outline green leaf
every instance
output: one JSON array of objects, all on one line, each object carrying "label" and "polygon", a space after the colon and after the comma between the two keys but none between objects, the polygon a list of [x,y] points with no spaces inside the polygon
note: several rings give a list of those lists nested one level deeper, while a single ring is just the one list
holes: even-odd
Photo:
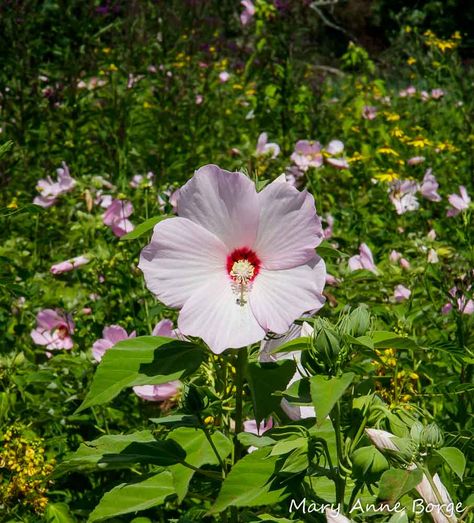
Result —
[{"label": "green leaf", "polygon": [[395,512],[392,517],[388,520],[388,523],[409,523],[409,520],[407,514],[405,510],[404,510],[400,512]]},{"label": "green leaf", "polygon": [[90,515],[88,521],[91,523],[108,519],[120,515],[145,510],[164,503],[167,498],[175,493],[172,473],[167,471],[163,471],[159,473],[139,482],[131,484],[121,484],[106,493]]},{"label": "green leaf", "polygon": [[[57,477],[73,470],[92,470],[99,467],[99,464],[104,455],[118,455],[132,443],[147,443],[156,441],[153,435],[150,431],[142,431],[126,435],[109,435],[103,436],[93,441],[82,443],[76,451],[65,458],[63,462],[58,465],[54,472],[54,476]],[[102,463],[99,468],[105,469],[114,468],[121,468],[127,464]]]},{"label": "green leaf", "polygon": [[401,337],[392,332],[386,331],[374,331],[371,336],[374,343],[375,348],[383,348],[406,349],[414,349],[419,348],[415,341],[408,337]]},{"label": "green leaf", "polygon": [[190,426],[195,427],[199,425],[199,421],[197,417],[193,415],[180,414],[165,416],[158,418],[149,418],[153,423],[161,425],[167,425],[176,427],[181,426]]},{"label": "green leaf", "polygon": [[249,363],[247,370],[247,376],[249,385],[252,395],[255,417],[258,424],[270,414],[277,409],[281,401],[281,397],[272,395],[278,391],[284,391],[295,372],[296,364],[293,360],[281,360],[276,362],[262,363]]},{"label": "green leaf", "polygon": [[352,373],[346,373],[339,377],[334,377],[328,378],[320,375],[310,378],[310,385],[312,401],[315,408],[318,426],[322,424],[327,416],[352,382],[355,374],[351,372]]},{"label": "green leaf", "polygon": [[461,480],[463,479],[463,476],[466,465],[466,459],[464,455],[458,448],[454,447],[445,447],[436,451],[437,454],[441,456],[446,463]]},{"label": "green leaf", "polygon": [[[200,429],[181,427],[170,432],[168,440],[173,441],[186,451],[186,463],[198,468],[204,465],[219,465],[219,461],[203,431]],[[176,492],[178,496],[180,503],[186,496],[190,480],[194,474],[193,470],[183,465],[178,464],[169,467],[169,471],[173,474],[173,478]],[[223,462],[231,452],[233,447],[232,442],[221,432],[216,431],[212,433],[211,438]]]},{"label": "green leaf", "polygon": [[66,503],[48,503],[45,514],[45,519],[46,523],[74,523],[76,521],[70,513],[69,508]]},{"label": "green leaf", "polygon": [[133,240],[138,238],[144,234],[149,231],[158,223],[165,219],[169,218],[173,218],[173,216],[165,215],[161,215],[159,216],[155,216],[148,219],[140,224],[134,228],[134,230],[126,234],[119,239],[124,240]]},{"label": "green leaf", "polygon": [[407,493],[418,485],[422,479],[423,475],[422,471],[419,469],[411,470],[390,469],[384,472],[380,480],[378,498],[383,501],[393,504],[405,494]]},{"label": "green leaf", "polygon": [[307,350],[310,345],[310,338],[306,336],[300,337],[289,341],[277,347],[271,352],[272,354],[281,353],[291,352],[296,351]]},{"label": "green leaf", "polygon": [[246,432],[242,432],[238,434],[238,438],[239,442],[243,445],[247,447],[254,446],[258,448],[274,444],[275,440],[270,437],[266,436],[258,436],[254,434]]},{"label": "green leaf", "polygon": [[236,463],[229,474],[226,478],[219,493],[217,500],[209,512],[211,514],[220,513],[230,506],[241,507],[251,507],[263,505],[272,505],[278,503],[288,495],[285,489],[276,484],[274,475],[277,457],[269,456],[270,449],[266,448],[261,448],[247,455]]},{"label": "green leaf", "polygon": [[157,385],[186,377],[195,371],[201,363],[203,358],[203,353],[200,347],[192,343],[163,337],[144,336],[125,340],[118,343],[110,350],[106,352],[95,373],[91,387],[85,399],[76,411],[76,414],[91,406],[103,404],[113,399],[126,387],[149,384]]}]

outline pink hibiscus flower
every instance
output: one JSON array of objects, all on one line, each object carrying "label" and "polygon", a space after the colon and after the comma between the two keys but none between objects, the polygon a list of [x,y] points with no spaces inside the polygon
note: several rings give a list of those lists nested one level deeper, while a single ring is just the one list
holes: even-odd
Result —
[{"label": "pink hibiscus flower", "polygon": [[103,215],[103,223],[111,228],[114,234],[119,237],[123,236],[134,229],[134,225],[127,219],[132,214],[133,210],[132,203],[126,200],[113,199],[111,204],[108,207],[106,211]]},{"label": "pink hibiscus flower", "polygon": [[322,166],[323,160],[322,147],[320,143],[316,141],[301,140],[296,143],[294,151],[291,156],[291,159],[301,171],[306,172],[311,167],[317,168]]},{"label": "pink hibiscus flower", "polygon": [[401,302],[409,298],[411,294],[411,290],[404,286],[400,284],[395,287],[394,292],[394,297],[395,301],[400,302]]},{"label": "pink hibiscus flower", "polygon": [[85,256],[81,255],[82,256],[75,257],[65,261],[55,264],[51,266],[50,271],[52,274],[56,275],[71,271],[80,266],[87,264],[90,260]]},{"label": "pink hibiscus flower", "polygon": [[363,270],[363,269],[368,270],[376,274],[377,270],[375,266],[372,253],[369,247],[364,243],[362,243],[359,248],[359,255],[352,256],[348,261],[350,271]]},{"label": "pink hibiscus flower", "polygon": [[244,9],[240,15],[240,20],[243,26],[249,24],[255,14],[255,7],[252,1],[250,0],[241,0],[241,4],[244,8]]},{"label": "pink hibiscus flower", "polygon": [[305,191],[301,192],[280,179],[270,184],[258,194],[253,182],[241,172],[226,172],[213,164],[200,168],[179,191],[177,209],[179,217],[163,220],[155,226],[151,242],[141,253],[139,267],[143,271],[147,287],[167,306],[181,309],[178,320],[178,328],[183,335],[201,337],[216,354],[228,348],[238,348],[260,341],[268,331],[284,334],[296,318],[307,310],[320,310],[325,300],[322,295],[326,271],[323,260],[315,254],[314,248],[322,241],[323,234],[320,220],[316,214],[313,196]]},{"label": "pink hibiscus flower", "polygon": [[344,151],[344,145],[342,141],[338,140],[332,140],[325,149],[326,157],[326,163],[338,169],[348,169],[349,165],[348,161],[344,158],[340,156]]},{"label": "pink hibiscus flower", "polygon": [[431,201],[436,202],[441,201],[441,196],[437,192],[439,185],[435,177],[432,173],[432,169],[428,169],[425,174],[422,183],[420,187],[420,191],[423,197]]},{"label": "pink hibiscus flower", "polygon": [[419,208],[419,203],[415,195],[418,190],[418,185],[416,182],[409,180],[398,180],[391,185],[389,197],[399,215],[406,213],[404,212],[414,211]]},{"label": "pink hibiscus flower", "polygon": [[92,354],[96,362],[100,362],[103,356],[107,350],[111,349],[114,345],[120,341],[127,339],[136,337],[136,332],[134,331],[129,335],[126,330],[122,327],[117,325],[113,325],[103,328],[103,338],[99,339],[94,342],[92,349]]},{"label": "pink hibiscus flower", "polygon": [[471,200],[467,193],[467,189],[463,186],[459,186],[460,194],[453,194],[449,195],[448,200],[451,206],[447,211],[447,216],[450,217],[456,216],[464,210],[468,209],[471,202]]},{"label": "pink hibiscus flower", "polygon": [[59,196],[72,190],[77,182],[70,176],[69,168],[66,163],[62,161],[62,168],[57,168],[57,174],[58,176],[57,181],[53,181],[49,175],[46,179],[41,179],[38,181],[37,188],[41,195],[34,198],[33,203],[42,207],[47,208],[55,204]]},{"label": "pink hibiscus flower", "polygon": [[271,158],[275,158],[279,155],[280,151],[280,147],[275,143],[268,143],[268,137],[267,133],[263,132],[259,136],[257,144],[256,155],[259,156],[271,155]]},{"label": "pink hibiscus flower", "polygon": [[[59,350],[63,349],[68,350],[72,349],[73,345],[73,341],[71,335],[74,331],[74,323],[71,316],[55,310],[49,309],[44,309],[37,314],[36,319],[37,325],[36,329],[32,330],[30,334],[35,344],[45,346],[49,350]],[[47,356],[52,356],[48,351]]]},{"label": "pink hibiscus flower", "polygon": [[371,120],[375,119],[377,115],[377,107],[367,105],[363,107],[362,112],[362,116],[364,119]]}]

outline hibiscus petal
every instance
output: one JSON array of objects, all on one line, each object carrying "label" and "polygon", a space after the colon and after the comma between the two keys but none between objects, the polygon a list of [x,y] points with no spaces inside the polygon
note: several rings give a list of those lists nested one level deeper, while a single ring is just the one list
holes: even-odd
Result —
[{"label": "hibiscus petal", "polygon": [[225,274],[226,268],[227,249],[224,244],[213,234],[199,225],[186,218],[176,217],[162,221],[155,226],[151,242],[141,252],[139,267],[143,272],[147,286],[159,299],[168,306],[179,308],[200,288],[208,282],[209,277],[221,270]]},{"label": "hibiscus petal", "polygon": [[62,325],[66,324],[66,320],[53,309],[44,309],[38,313],[37,318],[37,323],[38,327],[47,330],[51,330],[56,328]]},{"label": "hibiscus petal", "polygon": [[95,361],[100,362],[106,351],[113,347],[114,343],[113,344],[110,340],[104,339],[100,339],[96,341],[95,341],[92,347],[92,354]]},{"label": "hibiscus petal", "polygon": [[185,335],[201,337],[209,346],[214,353],[218,354],[229,348],[239,348],[254,343],[263,339],[266,332],[258,323],[248,303],[241,305],[237,304],[238,297],[232,289],[232,281],[224,270],[210,278],[206,285],[198,289],[184,305],[178,319],[179,330]]},{"label": "hibiscus petal", "polygon": [[257,195],[261,208],[257,239],[254,246],[255,251],[266,269],[286,269],[306,263],[315,256],[315,247],[320,244],[323,238],[323,232],[321,222],[315,211],[315,205],[313,197],[305,191],[301,192],[287,183],[277,183],[273,182]]},{"label": "hibiscus petal", "polygon": [[244,247],[252,247],[255,239],[258,223],[258,201],[254,183],[242,173],[225,171],[214,165],[208,165],[199,169],[192,178],[180,189],[177,207],[179,216],[189,219],[213,233],[225,243],[229,249]]},{"label": "hibiscus petal", "polygon": [[325,300],[321,293],[323,289],[318,285],[322,278],[320,273],[325,274],[325,264],[320,258],[313,268],[307,264],[290,269],[271,271],[262,269],[253,284],[249,297],[251,307],[260,325],[265,329],[280,334],[286,333],[293,321],[307,311],[318,311],[323,305]]}]

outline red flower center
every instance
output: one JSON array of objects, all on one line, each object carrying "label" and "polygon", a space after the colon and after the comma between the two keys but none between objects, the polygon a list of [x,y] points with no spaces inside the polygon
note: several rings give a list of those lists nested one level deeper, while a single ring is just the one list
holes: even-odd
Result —
[{"label": "red flower center", "polygon": [[234,250],[227,258],[227,262],[226,264],[227,270],[232,279],[237,282],[246,284],[254,280],[257,275],[258,275],[261,263],[255,252],[247,247],[242,247]]}]

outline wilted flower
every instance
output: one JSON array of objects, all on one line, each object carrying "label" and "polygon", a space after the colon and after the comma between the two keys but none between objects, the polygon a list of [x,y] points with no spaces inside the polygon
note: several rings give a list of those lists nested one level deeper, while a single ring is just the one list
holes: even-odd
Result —
[{"label": "wilted flower", "polygon": [[92,349],[92,354],[96,362],[100,362],[102,358],[106,351],[110,349],[117,343],[126,339],[132,338],[136,337],[136,332],[134,331],[129,335],[126,330],[122,327],[117,325],[113,325],[103,328],[103,338],[99,339],[94,342]]},{"label": "wilted flower", "polygon": [[55,264],[51,266],[50,271],[52,274],[56,275],[71,271],[76,268],[86,264],[90,262],[90,259],[82,255],[81,256],[75,257],[65,261]]},{"label": "wilted flower", "polygon": [[416,156],[409,159],[408,159],[406,163],[411,166],[417,165],[422,163],[425,161],[425,157],[421,156]]},{"label": "wilted flower", "polygon": [[365,269],[377,274],[377,270],[375,266],[372,253],[369,247],[364,243],[362,243],[359,248],[359,255],[352,256],[348,261],[349,269],[352,271]]},{"label": "wilted flower", "polygon": [[451,206],[447,211],[447,216],[452,217],[457,215],[464,210],[468,209],[471,201],[470,197],[468,196],[466,188],[463,186],[459,186],[460,194],[452,194],[448,196],[448,200]]},{"label": "wilted flower", "polygon": [[334,509],[327,507],[325,510],[326,519],[327,523],[351,523],[351,520],[342,514],[340,513],[339,509]]},{"label": "wilted flower", "polygon": [[375,447],[380,451],[390,450],[395,451],[400,450],[392,440],[395,436],[391,433],[383,430],[367,428],[366,427],[365,432]]},{"label": "wilted flower", "polygon": [[300,192],[282,180],[274,181],[257,194],[254,183],[242,173],[225,171],[214,165],[202,167],[180,190],[177,206],[179,217],[163,220],[155,226],[151,242],[141,253],[139,266],[143,272],[147,286],[167,306],[181,309],[178,321],[179,331],[186,336],[199,336],[208,344],[213,352],[219,353],[228,348],[238,348],[261,340],[267,332],[285,333],[296,318],[306,311],[320,309],[325,301],[321,293],[324,285],[325,263],[313,252],[323,237],[320,219],[316,215],[313,197],[305,191]]},{"label": "wilted flower", "polygon": [[371,120],[375,119],[377,115],[377,108],[373,106],[365,105],[362,110],[362,116],[364,119]]},{"label": "wilted flower", "polygon": [[133,207],[130,201],[125,200],[113,199],[111,204],[108,207],[106,211],[103,215],[103,223],[111,228],[113,232],[116,236],[120,237],[132,231],[134,228],[133,224],[127,218],[133,213]]},{"label": "wilted flower", "polygon": [[433,477],[433,482],[441,498],[442,505],[440,505],[438,498],[426,475],[424,474],[421,482],[415,488],[424,500],[426,504],[430,506],[430,515],[436,523],[455,523],[457,520],[453,513],[453,508],[449,509],[449,507],[455,507],[447,490],[441,481],[437,472]]},{"label": "wilted flower", "polygon": [[[58,350],[63,349],[70,350],[73,346],[73,341],[71,335],[74,331],[74,323],[71,316],[55,310],[49,309],[44,309],[37,314],[36,319],[37,325],[36,329],[32,330],[30,334],[34,342],[39,345],[44,345],[49,350]],[[48,352],[47,356],[52,356]]]},{"label": "wilted flower", "polygon": [[62,161],[62,168],[58,168],[57,173],[58,177],[57,181],[53,181],[49,175],[46,179],[40,179],[37,185],[37,189],[41,195],[34,198],[33,203],[42,207],[47,208],[56,203],[58,196],[59,196],[72,190],[77,182],[70,176],[69,168],[66,163]]},{"label": "wilted flower", "polygon": [[296,143],[294,151],[291,156],[291,159],[301,171],[306,172],[311,167],[321,167],[323,163],[322,145],[316,141],[301,140]]},{"label": "wilted flower", "polygon": [[400,302],[405,300],[409,298],[411,294],[411,290],[404,286],[400,284],[395,287],[394,292],[394,297],[397,302]]},{"label": "wilted flower", "polygon": [[436,178],[432,173],[432,169],[428,169],[425,174],[421,185],[420,190],[422,196],[433,202],[437,202],[441,200],[441,196],[437,192],[439,185],[437,182]]},{"label": "wilted flower", "polygon": [[326,275],[326,283],[327,285],[336,286],[340,283],[341,280],[332,275],[328,273]]},{"label": "wilted flower", "polygon": [[252,1],[250,0],[241,0],[241,4],[244,8],[244,9],[240,15],[240,20],[242,24],[243,25],[247,25],[251,20],[255,14],[255,7]]},{"label": "wilted flower", "polygon": [[280,152],[280,147],[275,143],[268,143],[268,136],[266,132],[262,132],[259,136],[256,149],[256,155],[258,156],[271,155],[272,158],[276,158]]}]

